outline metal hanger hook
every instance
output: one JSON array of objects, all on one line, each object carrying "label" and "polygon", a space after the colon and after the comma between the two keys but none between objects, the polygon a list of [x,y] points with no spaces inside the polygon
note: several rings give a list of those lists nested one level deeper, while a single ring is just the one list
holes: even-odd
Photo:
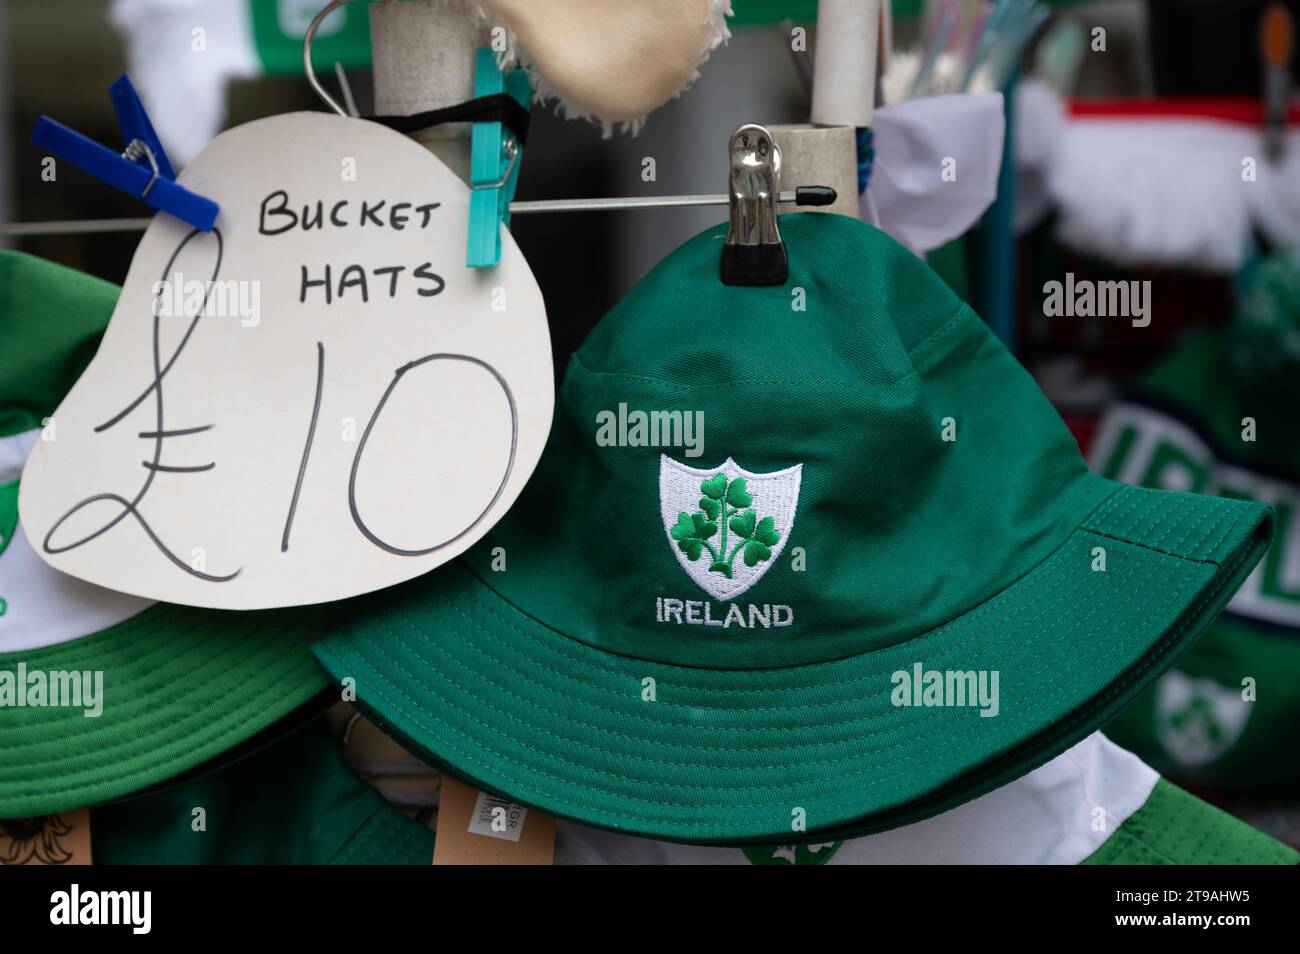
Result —
[{"label": "metal hanger hook", "polygon": [[316,32],[328,14],[354,0],[331,0],[313,18],[307,28],[303,42],[303,58],[306,77],[309,85],[323,102],[338,115],[345,116],[350,115],[345,109],[322,85],[317,78],[312,63],[312,43]]}]

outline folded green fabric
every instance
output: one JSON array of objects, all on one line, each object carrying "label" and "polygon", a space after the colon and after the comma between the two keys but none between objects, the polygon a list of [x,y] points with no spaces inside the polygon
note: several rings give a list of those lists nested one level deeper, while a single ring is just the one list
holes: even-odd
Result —
[{"label": "folded green fabric", "polygon": [[431,864],[434,832],[403,815],[349,769],[322,720],[317,720],[265,748],[218,771],[175,786],[91,810],[92,855],[95,864]]}]

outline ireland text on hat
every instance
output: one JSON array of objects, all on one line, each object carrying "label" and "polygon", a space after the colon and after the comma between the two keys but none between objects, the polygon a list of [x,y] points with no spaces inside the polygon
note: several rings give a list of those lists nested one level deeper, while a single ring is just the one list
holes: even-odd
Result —
[{"label": "ireland text on hat", "polygon": [[73,883],[69,891],[55,891],[51,895],[50,923],[56,925],[131,925],[133,934],[149,934],[151,929],[151,891],[81,891],[78,884]]},{"label": "ireland text on hat", "polygon": [[913,664],[912,671],[898,670],[891,675],[891,702],[896,707],[956,707],[979,706],[981,717],[996,717],[999,712],[999,671],[925,670],[921,661]]},{"label": "ireland text on hat", "polygon": [[28,670],[25,663],[19,662],[16,671],[0,670],[0,708],[23,707],[83,708],[85,717],[96,718],[103,713],[103,671]]},{"label": "ireland text on hat", "polygon": [[702,411],[629,410],[626,403],[620,402],[617,411],[601,410],[594,416],[597,425],[596,442],[598,446],[663,447],[684,447],[686,457],[700,457],[704,449],[704,416]]},{"label": "ireland text on hat", "polygon": [[792,607],[782,604],[748,604],[746,611],[733,602],[725,608],[708,600],[699,600],[656,597],[656,622],[729,628],[735,626],[742,628],[767,628],[792,626],[794,617]]}]

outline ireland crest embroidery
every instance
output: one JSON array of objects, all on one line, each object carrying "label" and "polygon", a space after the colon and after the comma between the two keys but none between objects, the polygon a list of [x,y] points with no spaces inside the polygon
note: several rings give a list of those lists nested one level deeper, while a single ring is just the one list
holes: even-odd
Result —
[{"label": "ireland crest embroidery", "polygon": [[1174,761],[1188,768],[1197,768],[1213,762],[1229,750],[1241,736],[1250,715],[1251,704],[1242,699],[1240,689],[1222,685],[1213,679],[1192,677],[1178,670],[1169,670],[1157,681],[1155,702],[1157,735],[1162,745]]},{"label": "ireland crest embroidery", "polygon": [[802,464],[764,475],[743,470],[730,457],[716,468],[696,469],[661,455],[660,486],[661,512],[670,546],[685,571],[706,593],[719,600],[733,600],[756,583],[781,553],[793,523],[801,479]]}]

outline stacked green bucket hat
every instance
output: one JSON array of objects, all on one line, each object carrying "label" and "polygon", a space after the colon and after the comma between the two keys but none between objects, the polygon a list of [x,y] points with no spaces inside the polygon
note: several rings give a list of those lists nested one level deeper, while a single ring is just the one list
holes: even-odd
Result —
[{"label": "stacked green bucket hat", "polygon": [[[192,780],[94,809],[90,813],[93,864],[337,864],[428,865],[433,860],[434,833],[387,803],[382,795],[351,771],[321,718],[286,734],[259,751]],[[196,831],[194,808],[203,807],[203,826]]]},{"label": "stacked green bucket hat", "polygon": [[199,769],[213,760],[270,740],[279,721],[329,694],[329,682],[307,650],[325,629],[323,610],[316,608],[250,612],[215,611],[155,603],[109,591],[64,575],[41,561],[24,535],[17,514],[18,480],[27,452],[46,433],[57,439],[57,421],[46,431],[44,423],[92,357],[120,290],[107,282],[20,253],[0,252],[0,457],[0,820],[43,815],[106,802]]},{"label": "stacked green bucket hat", "polygon": [[718,280],[724,226],[699,234],[656,266],[596,328],[568,366],[545,457],[517,504],[479,545],[454,564],[370,598],[359,615],[313,650],[334,677],[355,679],[360,708],[414,751],[480,787],[588,824],[687,843],[818,842],[900,826],[969,800],[1045,763],[1115,715],[1183,651],[1241,584],[1269,545],[1272,512],[1263,504],[1129,487],[1090,473],[1065,425],[1031,379],[975,315],[914,254],[860,220],[803,213],[780,218],[790,269],[784,287],[730,287]]}]

